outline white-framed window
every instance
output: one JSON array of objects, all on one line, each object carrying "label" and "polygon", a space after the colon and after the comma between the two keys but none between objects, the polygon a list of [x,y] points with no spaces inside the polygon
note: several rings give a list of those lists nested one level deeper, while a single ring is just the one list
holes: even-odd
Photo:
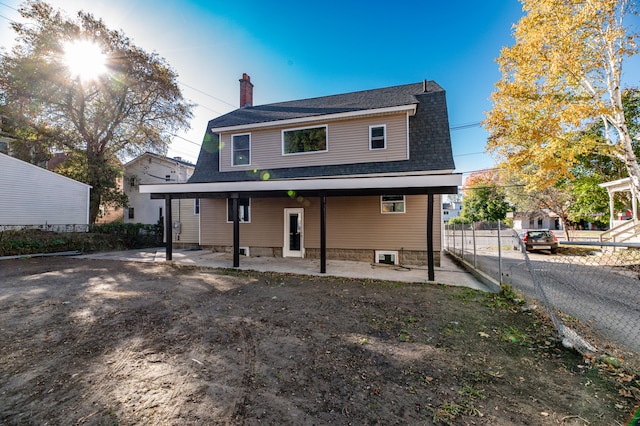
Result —
[{"label": "white-framed window", "polygon": [[381,213],[386,214],[401,213],[405,213],[405,195],[382,195],[381,198]]},{"label": "white-framed window", "polygon": [[386,149],[386,125],[374,125],[369,127],[369,149],[371,150]]},{"label": "white-framed window", "polygon": [[201,199],[197,198],[195,199],[194,200],[194,215],[199,215],[200,213],[200,200]]},{"label": "white-framed window", "polygon": [[375,263],[388,264],[395,265],[399,264],[398,251],[393,251],[375,250]]},{"label": "white-framed window", "polygon": [[232,135],[232,166],[251,165],[251,133],[246,134],[242,134]]},{"label": "white-framed window", "polygon": [[[238,214],[240,222],[250,222],[250,198],[238,198]],[[233,222],[233,204],[231,199],[227,199],[227,222]]]},{"label": "white-framed window", "polygon": [[328,148],[327,125],[310,127],[282,130],[282,155],[291,155],[308,153],[327,152]]},{"label": "white-framed window", "polygon": [[249,251],[249,247],[239,247],[239,254],[243,256],[249,257],[250,256]]}]

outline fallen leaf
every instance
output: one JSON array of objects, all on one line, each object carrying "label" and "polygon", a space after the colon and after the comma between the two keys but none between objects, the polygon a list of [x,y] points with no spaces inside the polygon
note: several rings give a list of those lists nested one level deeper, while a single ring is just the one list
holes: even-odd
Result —
[{"label": "fallen leaf", "polygon": [[541,412],[540,415],[546,417],[550,416],[549,415],[549,413],[545,412]]},{"label": "fallen leaf", "polygon": [[489,334],[488,334],[484,332],[479,332],[478,335],[479,333],[480,337],[488,338],[490,337]]}]

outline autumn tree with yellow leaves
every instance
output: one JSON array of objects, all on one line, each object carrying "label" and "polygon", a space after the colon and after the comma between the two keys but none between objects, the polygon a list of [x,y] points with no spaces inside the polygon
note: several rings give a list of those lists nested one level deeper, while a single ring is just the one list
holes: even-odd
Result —
[{"label": "autumn tree with yellow leaves", "polygon": [[[636,11],[637,4],[631,0],[522,0],[525,14],[514,28],[515,44],[502,50],[497,60],[502,74],[491,97],[494,106],[483,123],[490,134],[488,148],[501,162],[501,168],[519,177],[530,188],[540,190],[554,186],[559,180],[572,177],[572,168],[583,156],[594,152],[619,159],[625,166],[636,190],[640,193],[640,168],[633,146],[634,137],[625,118],[623,106],[623,64],[631,57],[637,54],[637,34],[631,31],[626,22]],[[602,134],[589,136],[584,130],[598,122],[603,124]]]}]

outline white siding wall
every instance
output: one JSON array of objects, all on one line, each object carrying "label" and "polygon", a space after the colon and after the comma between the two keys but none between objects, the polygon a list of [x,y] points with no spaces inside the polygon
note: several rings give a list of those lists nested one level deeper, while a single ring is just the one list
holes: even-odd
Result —
[{"label": "white siding wall", "polygon": [[[129,206],[134,208],[134,216],[131,220],[129,217],[129,209],[125,208],[123,214],[123,219],[125,223],[133,223],[156,224],[160,217],[160,209],[162,209],[163,216],[166,216],[164,200],[152,200],[149,194],[141,194],[139,191],[139,184],[157,184],[166,182],[164,177],[169,175],[171,180],[166,183],[183,183],[190,177],[195,167],[187,167],[183,165],[176,165],[176,162],[147,154],[144,154],[138,158],[125,165],[125,178],[123,184],[123,189],[129,200]],[[135,177],[135,184],[132,188],[130,184],[130,177]]]},{"label": "white siding wall", "polygon": [[7,225],[77,224],[89,224],[89,196],[90,186],[0,153],[0,224]]}]

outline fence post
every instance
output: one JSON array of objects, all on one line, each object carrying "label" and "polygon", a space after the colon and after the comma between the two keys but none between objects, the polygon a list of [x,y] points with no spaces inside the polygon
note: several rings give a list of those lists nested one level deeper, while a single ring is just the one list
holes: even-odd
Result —
[{"label": "fence post", "polygon": [[456,225],[454,222],[453,226],[452,239],[453,243],[452,248],[453,248],[452,253],[456,254],[455,247],[456,247],[455,240],[455,229]]},{"label": "fence post", "polygon": [[477,245],[475,231],[475,222],[472,222],[472,228],[473,248],[473,263],[474,269],[477,269]]},{"label": "fence post", "polygon": [[499,273],[498,280],[501,285],[502,283],[502,267],[501,246],[501,224],[499,219],[498,222],[498,253],[499,269]]},{"label": "fence post", "polygon": [[464,230],[464,224],[461,224],[461,257],[464,262],[464,241],[465,237]]}]

